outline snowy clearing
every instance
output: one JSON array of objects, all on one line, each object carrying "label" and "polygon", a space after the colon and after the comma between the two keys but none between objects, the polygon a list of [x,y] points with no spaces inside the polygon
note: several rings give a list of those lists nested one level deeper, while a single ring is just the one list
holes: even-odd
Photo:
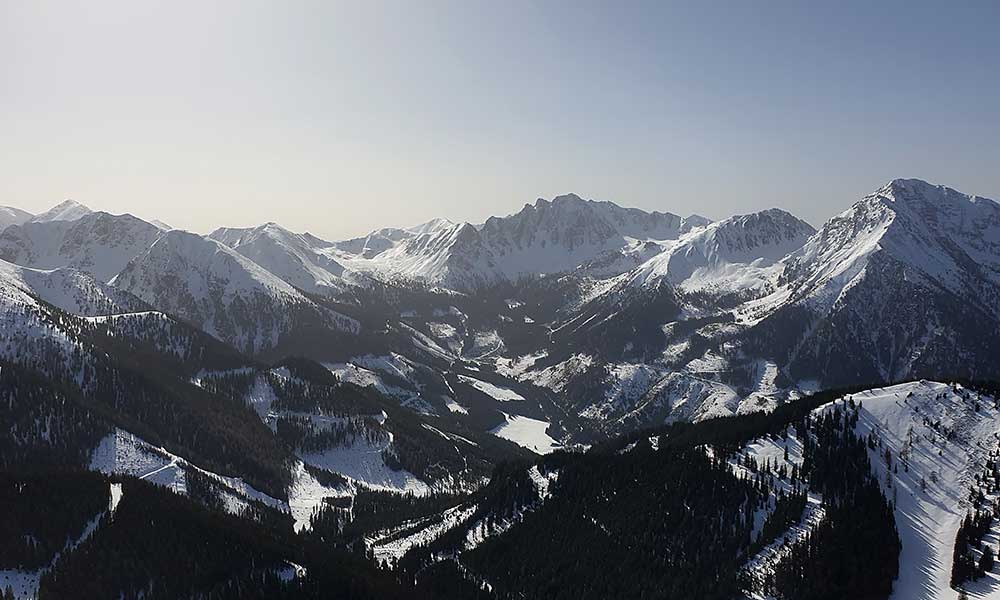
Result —
[{"label": "snowy clearing", "polygon": [[562,447],[558,441],[550,437],[545,430],[551,425],[547,422],[518,415],[503,413],[506,422],[490,431],[494,435],[508,440],[539,454],[548,454]]}]

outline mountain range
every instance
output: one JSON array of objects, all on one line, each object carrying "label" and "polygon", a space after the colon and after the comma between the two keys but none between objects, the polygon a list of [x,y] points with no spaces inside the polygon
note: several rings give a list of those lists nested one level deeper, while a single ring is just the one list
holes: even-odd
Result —
[{"label": "mountain range", "polygon": [[[858,578],[836,584],[888,591],[870,597],[943,597],[959,586],[992,598],[992,576],[956,577],[950,568],[967,557],[955,535],[993,543],[995,521],[975,525],[996,504],[996,412],[1000,357],[1000,204],[916,179],[896,179],[818,227],[776,208],[714,221],[563,195],[475,225],[439,218],[412,228],[384,228],[357,239],[328,241],[272,223],[202,235],[66,201],[39,215],[0,206],[0,405],[8,405],[2,467],[70,467],[103,511],[47,532],[6,526],[5,533],[76,542],[16,564],[0,550],[0,593],[8,580],[16,597],[49,594],[101,565],[73,547],[114,548],[117,519],[130,524],[133,499],[174,508],[178,533],[208,522],[253,551],[239,560],[262,566],[195,592],[146,574],[152,583],[94,580],[94,589],[119,595],[238,597],[255,581],[264,597],[324,597],[318,585],[354,585],[359,597],[552,597],[545,580],[560,581],[566,597],[646,597],[648,590],[697,586],[691,597],[819,597],[793,580],[820,564],[813,540],[850,544],[849,497],[872,532],[882,531],[865,566],[836,564]],[[628,585],[629,572],[593,574],[602,535],[637,541],[607,548],[623,564],[652,559]],[[706,533],[704,549],[728,555],[715,561],[680,536],[697,521]],[[663,490],[675,480],[714,499],[693,511],[690,498]],[[618,513],[656,504],[666,510],[625,522]],[[361,566],[310,578],[308,569],[331,563]],[[636,496],[617,507],[606,495],[624,495],[643,472]],[[579,549],[571,566],[558,558],[559,540]],[[856,467],[838,484],[830,456]],[[939,528],[930,534],[911,525],[930,514]],[[688,506],[693,521],[673,520],[668,511]],[[42,494],[54,484],[18,474]],[[969,542],[971,561],[984,561],[985,547]]]}]

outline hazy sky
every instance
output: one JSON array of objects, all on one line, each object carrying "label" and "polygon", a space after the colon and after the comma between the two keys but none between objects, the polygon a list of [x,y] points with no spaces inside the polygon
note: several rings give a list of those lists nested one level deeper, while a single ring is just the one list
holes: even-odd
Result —
[{"label": "hazy sky", "polygon": [[435,216],[474,221],[518,210],[525,202],[569,192],[625,205],[719,218],[778,205],[817,225],[893,177],[915,177],[1000,199],[1000,2],[588,2],[442,2],[226,1],[192,2],[0,0],[0,202],[39,212],[68,197],[110,212],[130,212],[196,231],[274,221],[330,238],[352,236],[383,225],[411,225]]}]

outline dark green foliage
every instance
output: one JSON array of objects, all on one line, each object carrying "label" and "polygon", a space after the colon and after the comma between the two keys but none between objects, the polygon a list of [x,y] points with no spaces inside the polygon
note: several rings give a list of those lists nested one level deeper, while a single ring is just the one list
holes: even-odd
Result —
[{"label": "dark green foliage", "polygon": [[257,376],[257,371],[249,368],[214,373],[202,378],[200,382],[202,388],[231,402],[236,403],[244,401],[251,389]]},{"label": "dark green foliage", "polygon": [[804,438],[804,454],[803,473],[809,478],[811,488],[823,495],[827,516],[806,538],[794,544],[789,555],[778,566],[774,575],[774,593],[783,600],[835,600],[843,598],[880,599],[888,597],[898,573],[898,558],[901,547],[892,509],[872,473],[866,443],[853,434],[857,411],[838,408],[827,411],[809,424],[812,436]]},{"label": "dark green foliage", "polygon": [[[175,598],[188,597],[212,599],[259,598],[407,598],[404,588],[359,559],[318,546],[303,545],[291,534],[290,527],[273,528],[242,518],[220,514],[180,496],[138,480],[125,479],[121,499],[113,518],[105,518],[86,543],[63,556],[42,579],[40,598],[105,598],[114,597]],[[289,560],[305,565],[309,574],[305,579],[286,581],[276,575],[287,568]]]},{"label": "dark green foliage", "polygon": [[481,600],[494,600],[497,596],[487,590],[485,584],[475,582],[473,577],[456,561],[448,560],[433,564],[421,572],[417,587],[418,591],[430,597],[446,599]]},{"label": "dark green foliage", "polygon": [[979,573],[982,575],[992,572],[995,560],[993,548],[986,546],[983,551],[979,564]]},{"label": "dark green foliage", "polygon": [[351,445],[358,440],[363,440],[373,446],[382,446],[388,444],[389,437],[385,430],[372,418],[364,417],[345,418],[341,420],[318,423],[307,415],[282,415],[275,420],[276,436],[286,445],[304,453],[320,452],[327,449]]},{"label": "dark green foliage", "polygon": [[329,386],[333,386],[338,383],[337,379],[330,370],[315,361],[305,358],[292,356],[284,359],[272,366],[275,368],[285,367],[292,376],[302,380],[309,381],[319,384]]},{"label": "dark green foliage", "polygon": [[633,442],[653,436],[659,436],[661,447],[685,447],[709,444],[726,453],[733,453],[746,442],[767,435],[783,435],[789,425],[799,423],[815,409],[845,395],[867,389],[859,386],[819,392],[798,400],[781,405],[771,412],[760,412],[736,416],[715,418],[694,423],[678,422],[662,427],[637,431],[596,446],[591,452],[615,453]]},{"label": "dark green foliage", "polygon": [[250,360],[233,348],[209,335],[200,329],[161,313],[149,312],[131,314],[104,321],[83,321],[83,335],[98,348],[117,358],[139,365],[156,365],[157,369],[190,377],[201,371],[224,371],[242,368],[250,364]]},{"label": "dark green foliage", "polygon": [[474,505],[475,509],[463,522],[449,530],[429,544],[411,549],[400,561],[397,567],[406,572],[421,572],[433,562],[433,557],[442,555],[457,554],[463,550],[469,528],[474,524],[493,527],[503,523],[514,522],[520,514],[533,509],[540,503],[537,491],[528,474],[529,463],[521,461],[500,463],[494,470],[489,483],[483,488],[470,495],[465,505]]},{"label": "dark green foliage", "polygon": [[751,545],[747,555],[752,556],[771,543],[791,527],[800,521],[806,505],[807,496],[804,490],[797,493],[785,494],[781,492],[778,497],[773,512],[769,515],[762,528],[757,540]]},{"label": "dark green foliage", "polygon": [[752,524],[745,521],[743,507],[757,499],[755,487],[734,477],[724,462],[709,459],[701,449],[679,448],[657,452],[637,449],[625,455],[592,454],[565,458],[553,495],[540,508],[525,515],[522,524],[463,555],[463,562],[493,584],[499,592],[541,598],[638,598],[642,597],[687,598],[731,598],[737,593],[736,572],[737,561]]},{"label": "dark green foliage", "polygon": [[146,598],[176,598],[201,590],[208,590],[235,575],[245,575],[256,569],[270,569],[283,565],[280,544],[256,545],[257,528],[247,521],[213,512],[187,499],[137,480],[124,480],[122,498],[113,517],[106,518],[86,543],[62,557],[42,579],[40,598],[98,598],[117,597],[121,592],[127,597],[137,597],[142,591]]},{"label": "dark green foliage", "polygon": [[979,548],[994,519],[994,511],[983,510],[968,514],[961,524],[957,533],[954,549],[952,571],[950,580],[952,587],[958,587],[965,582],[979,578],[992,569],[995,557],[991,548],[985,547],[978,563],[973,555],[973,548]]},{"label": "dark green foliage", "polygon": [[323,377],[318,380],[279,377],[269,371],[264,374],[275,395],[274,409],[332,415],[376,414],[379,409],[375,391],[348,383],[337,383],[334,378],[332,385],[329,377]]},{"label": "dark green foliage", "polygon": [[124,429],[139,436],[151,444],[163,446],[175,454],[180,455],[213,472],[242,476],[254,487],[274,497],[284,497],[288,479],[287,465],[291,454],[279,445],[269,429],[262,423],[256,413],[242,402],[228,399],[151,367],[130,369],[98,363],[85,377],[83,404]]},{"label": "dark green foliage", "polygon": [[61,384],[21,367],[0,360],[0,432],[0,469],[23,469],[30,465],[36,468],[62,465],[83,466],[89,461],[90,452],[111,429],[107,422],[82,404],[79,392],[71,386]]},{"label": "dark green foliage", "polygon": [[107,508],[109,501],[109,484],[106,478],[99,475],[71,470],[58,470],[42,476],[36,472],[27,473],[0,472],[0,569],[34,570],[47,566],[59,552],[63,551],[69,542],[79,539],[90,521],[96,520]]},{"label": "dark green foliage", "polygon": [[666,338],[662,328],[663,324],[676,320],[680,310],[674,288],[664,280],[657,283],[655,288],[639,289],[627,286],[601,296],[577,314],[578,323],[571,321],[565,326],[554,332],[550,343],[562,348],[562,355],[567,356],[576,352],[595,354],[605,360],[645,360],[655,353],[659,353],[665,345]]},{"label": "dark green foliage", "polygon": [[[360,540],[367,533],[396,526],[406,522],[436,515],[463,502],[468,496],[436,493],[420,497],[409,494],[400,494],[391,492],[360,489],[349,506],[328,504],[312,518],[312,531],[306,535],[327,543],[334,542],[344,547],[349,546]],[[351,518],[347,518],[344,508],[351,508]]]}]

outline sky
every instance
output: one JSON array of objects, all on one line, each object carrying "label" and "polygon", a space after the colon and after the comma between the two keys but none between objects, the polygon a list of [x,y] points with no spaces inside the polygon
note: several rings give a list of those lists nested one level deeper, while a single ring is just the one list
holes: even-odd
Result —
[{"label": "sky", "polygon": [[569,193],[645,209],[720,218],[779,206],[817,225],[895,177],[915,177],[1000,200],[1000,2],[723,2],[455,1],[278,1],[0,0],[0,203],[39,213],[68,197],[112,213],[128,212],[194,231],[274,222],[331,239],[349,238],[383,226],[408,226],[439,216],[474,222],[514,212],[535,199]]}]

